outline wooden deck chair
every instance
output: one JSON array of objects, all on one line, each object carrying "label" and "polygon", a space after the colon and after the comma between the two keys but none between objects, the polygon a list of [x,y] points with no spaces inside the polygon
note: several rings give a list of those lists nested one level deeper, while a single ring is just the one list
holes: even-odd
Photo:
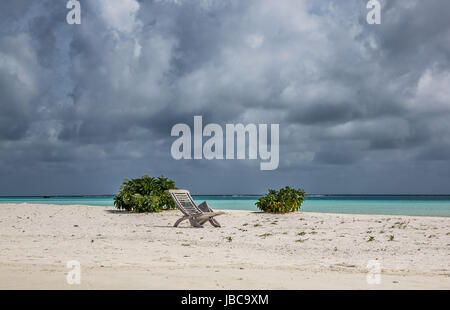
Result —
[{"label": "wooden deck chair", "polygon": [[176,205],[184,215],[184,216],[179,219],[175,222],[174,227],[176,227],[184,220],[188,219],[193,227],[203,227],[202,225],[208,221],[215,227],[220,227],[220,225],[214,217],[226,213],[219,211],[220,212],[215,212],[210,208],[206,202],[204,202],[198,206],[194,202],[188,190],[169,190],[169,192]]}]

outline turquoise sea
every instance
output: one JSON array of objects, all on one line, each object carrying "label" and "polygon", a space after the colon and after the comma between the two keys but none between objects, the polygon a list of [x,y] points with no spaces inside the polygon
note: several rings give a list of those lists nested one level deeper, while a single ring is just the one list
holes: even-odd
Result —
[{"label": "turquoise sea", "polygon": [[[395,196],[387,195],[385,196],[377,195],[309,195],[301,206],[301,212],[347,213],[345,214],[375,214],[398,215],[433,216],[450,217],[450,196]],[[0,197],[0,208],[2,203],[36,203],[66,205],[83,205],[106,206],[113,206],[113,196],[53,196],[48,198],[40,197]],[[213,209],[249,210],[258,211],[255,204],[259,196],[193,196],[194,200],[198,203],[206,200]]]}]

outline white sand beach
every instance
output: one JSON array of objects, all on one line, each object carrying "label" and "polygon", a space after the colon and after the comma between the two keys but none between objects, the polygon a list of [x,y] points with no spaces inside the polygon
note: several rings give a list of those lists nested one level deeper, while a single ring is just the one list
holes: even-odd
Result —
[{"label": "white sand beach", "polygon": [[[185,220],[177,229],[171,226],[182,214],[178,211],[170,211],[154,214],[132,214],[116,210],[112,207],[23,204],[1,204],[0,209],[0,289],[450,289],[450,218],[377,215],[324,214],[301,212],[283,215],[266,214],[247,211],[229,211],[216,219],[222,224],[222,228],[215,228],[207,223],[203,229],[190,228]],[[67,284],[66,277],[69,270],[65,264],[72,259],[81,263],[81,284]],[[380,283],[369,284],[367,265],[371,259],[379,263],[381,268]],[[376,271],[369,279],[377,279]]]}]

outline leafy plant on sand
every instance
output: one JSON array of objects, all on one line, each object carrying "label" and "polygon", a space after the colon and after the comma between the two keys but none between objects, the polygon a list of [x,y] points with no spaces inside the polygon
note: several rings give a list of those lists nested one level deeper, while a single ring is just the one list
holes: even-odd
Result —
[{"label": "leafy plant on sand", "polygon": [[144,174],[141,178],[133,179],[132,180],[126,179],[124,181],[120,188],[120,192],[114,197],[114,203],[117,208],[127,210],[131,212],[158,212],[169,209],[175,209],[176,207],[168,192],[169,189],[176,189],[174,181],[166,178],[163,174],[160,177],[154,178]]},{"label": "leafy plant on sand", "polygon": [[285,213],[289,212],[298,211],[305,197],[305,193],[303,189],[293,189],[287,186],[278,191],[270,189],[268,193],[263,197],[259,198],[255,205],[261,210],[265,212],[272,213]]}]

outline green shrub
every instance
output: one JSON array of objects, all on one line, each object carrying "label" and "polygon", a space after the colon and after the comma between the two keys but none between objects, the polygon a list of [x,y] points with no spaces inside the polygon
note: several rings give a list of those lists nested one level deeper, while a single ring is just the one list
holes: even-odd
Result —
[{"label": "green shrub", "polygon": [[133,212],[159,212],[163,210],[172,209],[176,208],[176,207],[168,191],[170,189],[176,189],[174,181],[163,176],[156,178],[149,177],[148,175],[145,175],[140,178],[130,180],[126,178],[120,188],[120,192],[114,197],[114,205],[119,209],[124,209]]},{"label": "green shrub", "polygon": [[255,205],[261,210],[265,212],[272,213],[285,213],[289,212],[298,211],[305,197],[305,193],[303,189],[293,189],[287,186],[278,191],[270,189],[268,193],[263,197],[259,198]]}]

